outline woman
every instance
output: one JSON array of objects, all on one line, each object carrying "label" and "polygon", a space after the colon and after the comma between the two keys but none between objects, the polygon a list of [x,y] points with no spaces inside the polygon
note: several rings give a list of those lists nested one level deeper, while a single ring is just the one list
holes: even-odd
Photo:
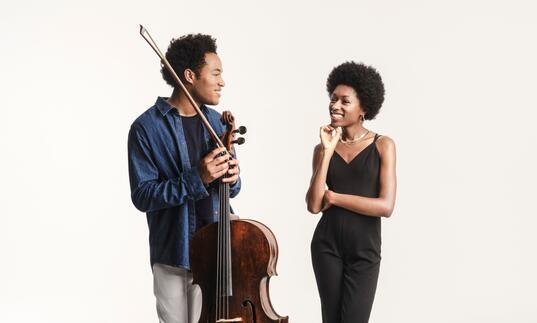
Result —
[{"label": "woman", "polygon": [[380,217],[390,217],[394,208],[396,191],[395,143],[389,137],[377,134],[364,127],[364,121],[375,118],[384,100],[384,85],[378,72],[372,67],[352,62],[346,62],[333,69],[327,80],[327,90],[330,96],[329,112],[331,117],[331,124],[320,128],[321,143],[315,147],[313,157],[313,173],[306,199],[309,211],[316,214],[322,211],[323,215],[318,224],[311,243],[312,261],[322,305],[323,323],[368,323],[375,293],[381,256]]}]

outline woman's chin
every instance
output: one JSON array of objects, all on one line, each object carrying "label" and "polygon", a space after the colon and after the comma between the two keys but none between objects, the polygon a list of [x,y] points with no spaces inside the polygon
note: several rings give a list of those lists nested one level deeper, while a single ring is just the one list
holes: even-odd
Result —
[{"label": "woman's chin", "polygon": [[342,127],[344,123],[343,124],[342,120],[337,120],[331,119],[331,121],[330,125],[333,127]]}]

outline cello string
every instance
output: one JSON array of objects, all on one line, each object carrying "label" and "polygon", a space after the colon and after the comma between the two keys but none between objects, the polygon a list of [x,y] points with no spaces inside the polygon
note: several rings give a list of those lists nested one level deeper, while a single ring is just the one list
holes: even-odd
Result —
[{"label": "cello string", "polygon": [[229,233],[226,225],[227,221],[226,202],[227,204],[226,193],[226,189],[227,185],[223,183],[223,193],[224,191],[223,202],[224,208],[223,213],[224,239],[224,244],[225,248],[224,251],[225,254],[224,258],[225,266],[224,270],[225,274],[225,316],[226,320],[228,317],[228,301],[229,290],[228,278],[229,280],[228,274],[229,276],[228,267],[228,260],[227,255],[229,247],[228,244],[228,235]]},{"label": "cello string", "polygon": [[217,279],[216,302],[217,306],[216,311],[217,319],[221,318],[221,312],[222,308],[221,308],[222,278],[222,242],[221,244],[222,236],[222,223],[223,197],[222,187],[223,186],[219,185],[219,193],[220,197],[218,229],[217,258],[218,256],[217,273]]},{"label": "cello string", "polygon": [[224,224],[226,227],[226,254],[227,252],[226,261],[227,266],[226,269],[226,273],[228,277],[228,281],[227,294],[228,295],[226,305],[226,318],[229,318],[229,302],[232,295],[232,283],[231,256],[230,224],[229,203],[229,185],[227,182],[225,185],[225,197],[224,195],[225,203],[225,220]]},{"label": "cello string", "polygon": [[[218,320],[219,316],[218,314],[219,310],[218,297],[219,285],[219,281],[220,277],[219,276],[220,256],[220,252],[219,248],[221,244],[217,243],[217,259],[216,274],[215,303],[215,321]],[[220,237],[220,223],[218,223],[217,227],[218,229],[217,238],[219,241]],[[220,191],[219,194],[220,196]]]},{"label": "cello string", "polygon": [[222,293],[221,297],[222,303],[222,318],[225,318],[225,306],[226,298],[225,300],[226,291],[226,287],[225,280],[226,282],[225,263],[226,259],[225,258],[225,252],[226,248],[225,243],[225,228],[224,224],[225,218],[225,202],[224,193],[225,185],[220,181],[220,205],[221,203],[220,217],[219,221],[222,229],[221,234],[222,232],[222,238],[221,242],[222,250],[221,249],[222,255],[222,269],[221,267],[222,273]]},{"label": "cello string", "polygon": [[225,252],[226,248],[225,243],[225,227],[224,223],[225,213],[225,196],[224,187],[222,182],[220,182],[221,198],[221,206],[220,217],[219,221],[221,226],[221,239],[220,243],[221,247],[221,269],[220,267],[221,275],[221,293],[220,297],[221,301],[221,318],[225,318],[225,306],[226,298],[225,300],[226,291],[226,287],[225,283],[226,279],[225,266],[226,259],[225,258]]},{"label": "cello string", "polygon": [[[226,183],[226,216],[227,218],[226,225],[228,229],[228,245],[229,243],[228,252],[228,264],[230,279],[230,286],[229,295],[232,296],[233,292],[233,287],[231,283],[232,281],[232,269],[231,248],[231,229],[230,224],[231,226],[230,212],[229,187],[229,183]],[[228,306],[229,308],[229,303]]]}]

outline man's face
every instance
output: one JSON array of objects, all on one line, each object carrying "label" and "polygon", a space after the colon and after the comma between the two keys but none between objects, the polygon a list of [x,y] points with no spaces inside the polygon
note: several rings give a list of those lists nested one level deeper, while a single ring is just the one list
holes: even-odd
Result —
[{"label": "man's face", "polygon": [[213,53],[206,53],[204,57],[206,62],[206,64],[202,67],[198,77],[195,77],[192,83],[192,91],[198,102],[199,103],[211,105],[218,105],[221,94],[221,90],[225,85],[222,75],[223,70],[221,61],[217,54]]}]

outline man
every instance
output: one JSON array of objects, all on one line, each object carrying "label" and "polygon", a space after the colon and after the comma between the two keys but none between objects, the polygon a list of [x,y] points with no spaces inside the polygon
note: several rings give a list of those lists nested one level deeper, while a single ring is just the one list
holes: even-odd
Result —
[{"label": "man", "polygon": [[[189,241],[197,230],[203,226],[218,220],[219,195],[217,179],[226,174],[230,174],[221,180],[230,183],[230,197],[236,196],[240,189],[238,160],[230,160],[228,155],[220,156],[225,148],[215,148],[208,133],[185,94],[172,78],[170,73],[163,66],[162,71],[164,80],[174,88],[170,98],[159,97],[154,105],[135,120],[130,129],[128,141],[129,169],[132,201],[139,210],[146,213],[149,229],[150,254],[158,316],[161,323],[176,323],[197,322],[201,311],[201,292],[198,286],[192,285],[192,274],[189,270]],[[219,135],[225,131],[219,113],[205,105],[217,105],[224,85],[222,65],[216,51],[215,39],[208,35],[193,34],[172,40],[167,50],[166,57],[215,130]]]}]

